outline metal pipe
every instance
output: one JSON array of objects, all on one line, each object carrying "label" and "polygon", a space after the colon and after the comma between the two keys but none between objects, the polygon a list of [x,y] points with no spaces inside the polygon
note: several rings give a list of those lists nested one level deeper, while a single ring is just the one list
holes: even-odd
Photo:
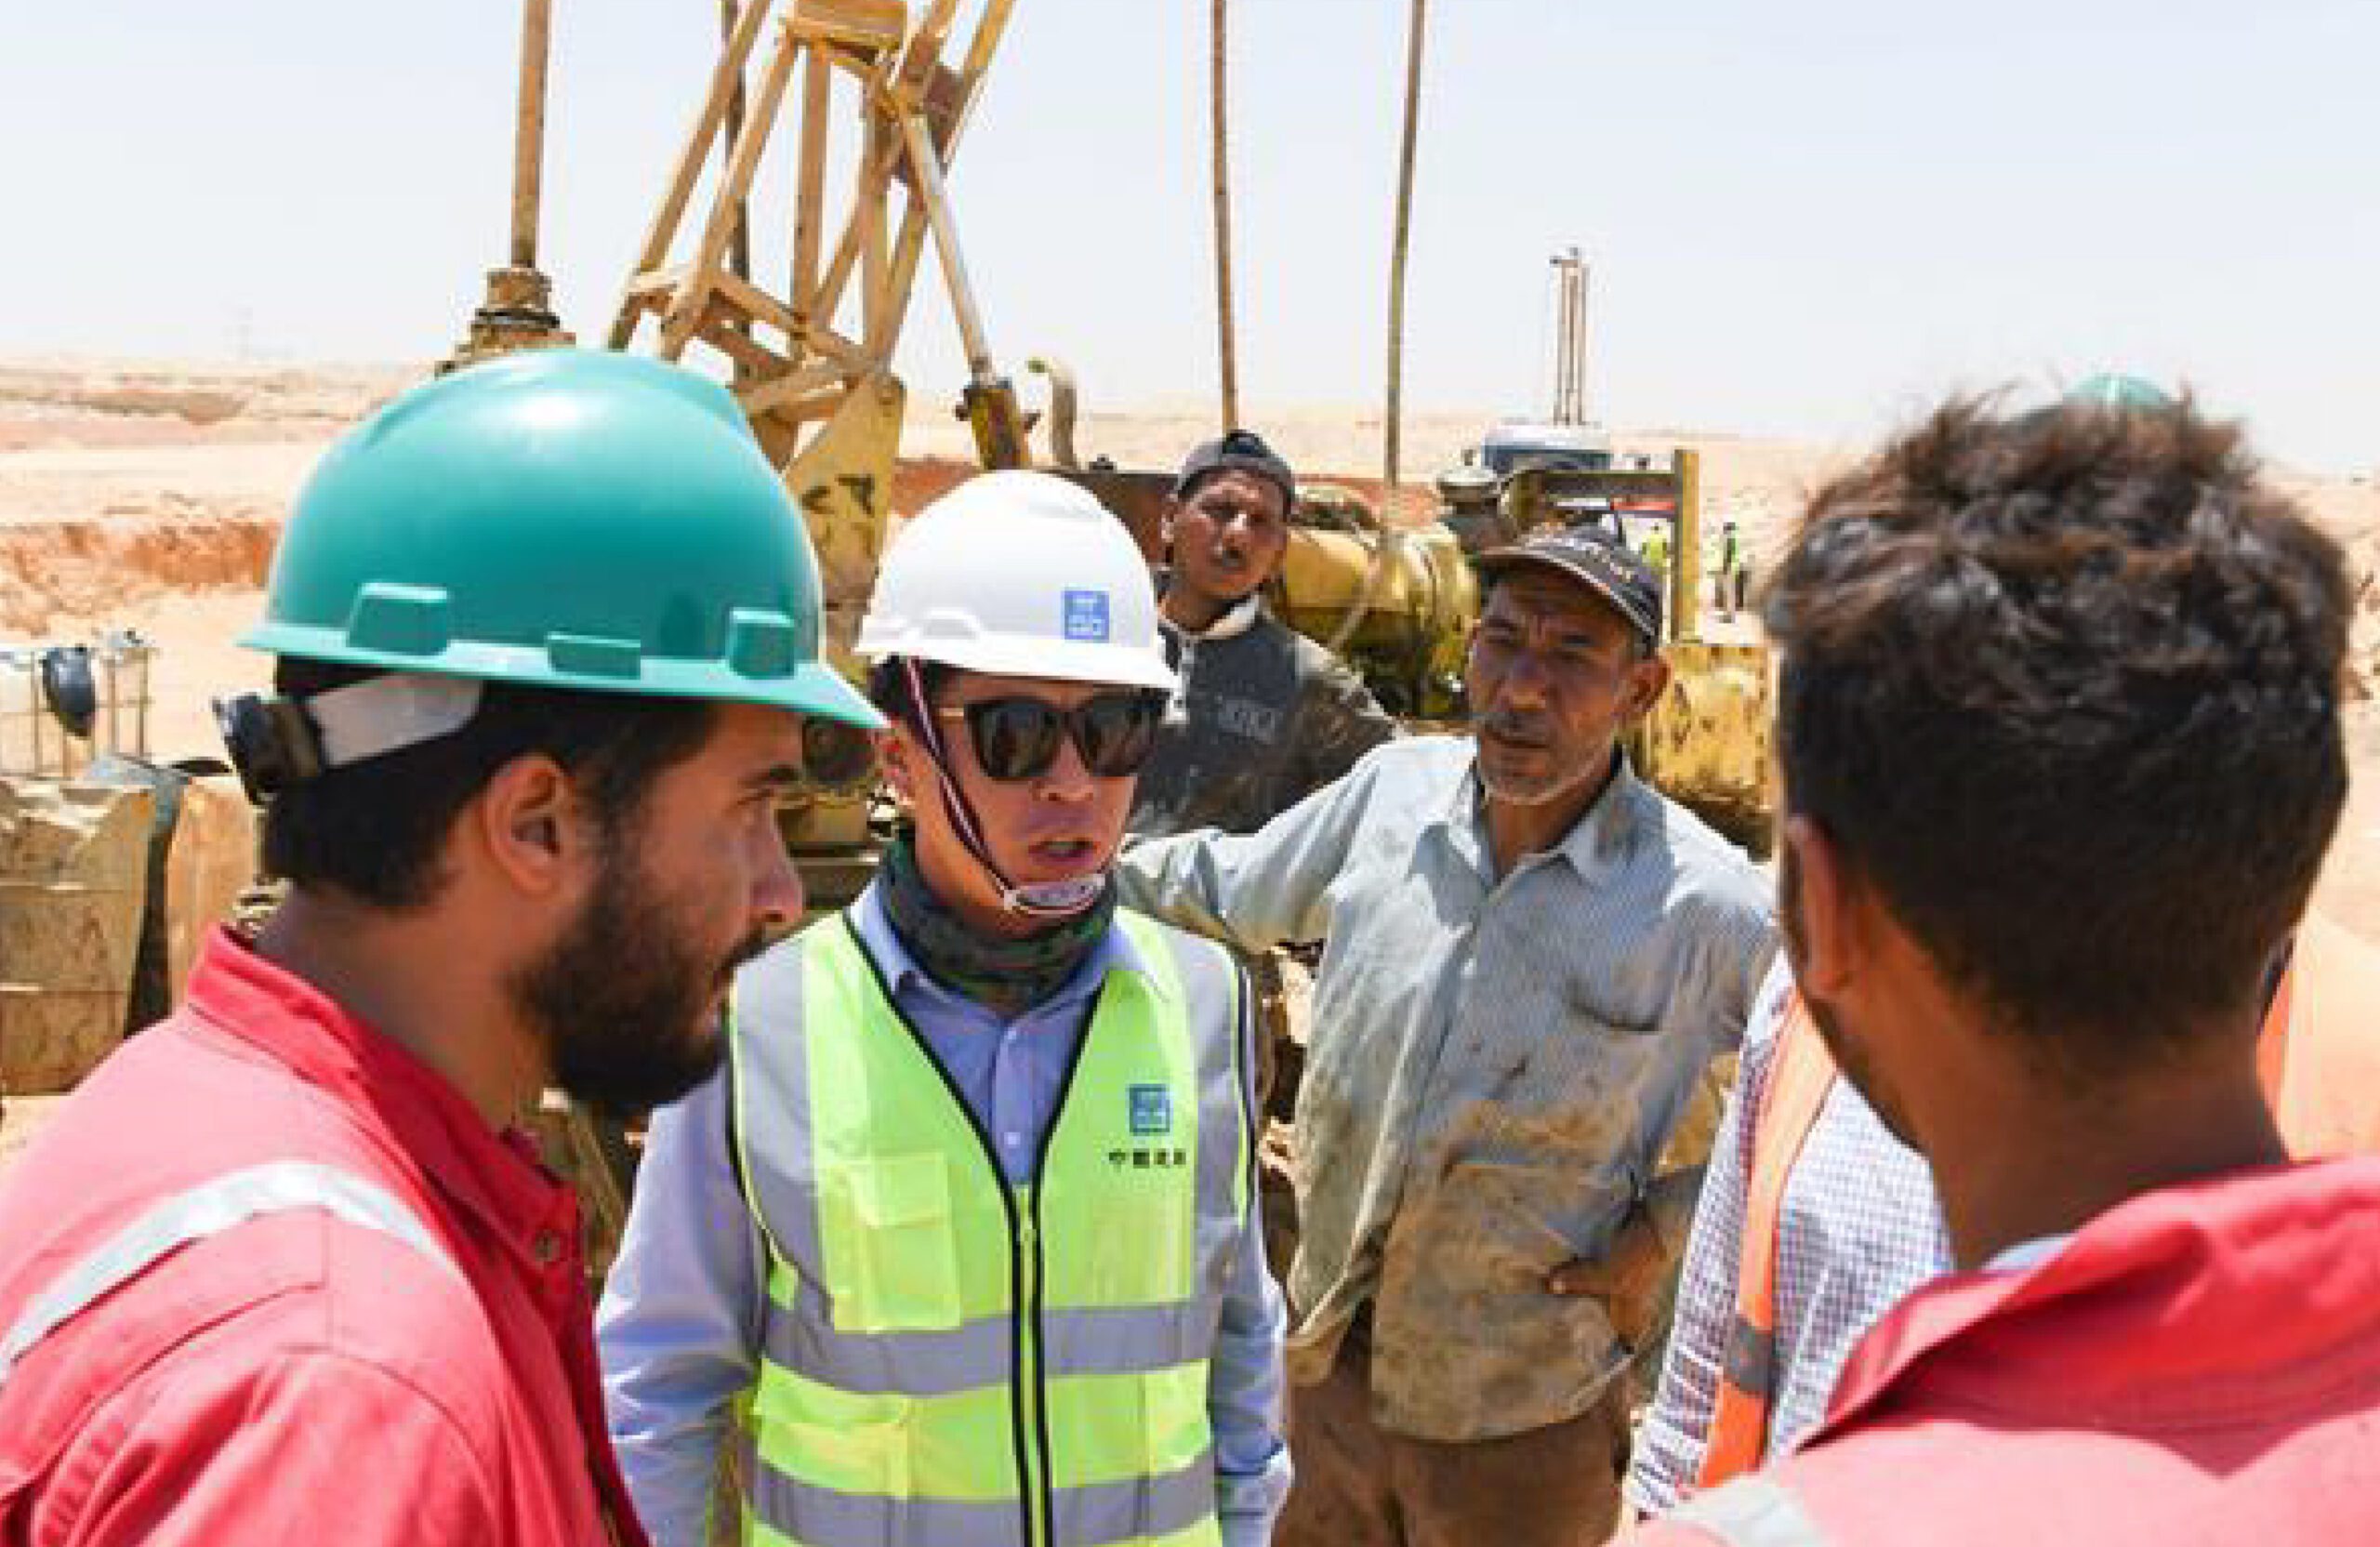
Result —
[{"label": "metal pipe", "polygon": [[135,734],[136,737],[135,755],[144,760],[151,755],[149,734],[149,719],[152,703],[150,681],[151,649],[143,641],[138,647],[139,692],[136,700]]},{"label": "metal pipe", "polygon": [[1221,399],[1222,429],[1226,433],[1240,427],[1236,372],[1227,138],[1227,0],[1212,0],[1211,15],[1210,129],[1213,191],[1213,226]]},{"label": "metal pipe", "polygon": [[1380,544],[1357,600],[1335,629],[1329,647],[1335,653],[1345,647],[1374,603],[1402,548],[1402,532],[1395,524],[1400,469],[1401,386],[1405,288],[1419,113],[1419,104],[1427,0],[1411,0],[1398,183],[1391,259]]},{"label": "metal pipe", "polygon": [[1588,362],[1588,316],[1591,270],[1583,258],[1575,259],[1576,299],[1574,308],[1573,376],[1574,410],[1579,422],[1584,423],[1588,420],[1586,383]]},{"label": "metal pipe", "polygon": [[1397,489],[1400,471],[1402,354],[1407,270],[1427,0],[1411,0],[1398,189],[1394,230],[1390,280],[1388,347],[1383,458],[1384,508]]},{"label": "metal pipe", "polygon": [[536,268],[541,188],[542,147],[546,107],[550,24],[550,0],[524,0],[514,175],[510,263],[515,268]]},{"label": "metal pipe", "polygon": [[1554,258],[1558,296],[1554,331],[1556,353],[1556,382],[1553,418],[1555,424],[1570,424],[1575,403],[1575,387],[1570,342],[1573,329],[1573,311],[1575,298],[1572,263],[1567,253]]},{"label": "metal pipe", "polygon": [[[104,751],[120,756],[124,750],[121,724],[121,698],[119,654],[110,641],[103,641],[99,654],[105,671],[106,713],[105,719],[107,743]],[[95,723],[93,734],[94,755],[102,749],[97,745],[98,728]]]},{"label": "metal pipe", "polygon": [[[730,271],[739,279],[751,280],[751,253],[747,199],[736,200],[734,222],[729,241],[728,262]],[[739,68],[725,109],[724,136],[721,143],[722,169],[730,151],[742,131],[747,107],[745,75]],[[723,50],[733,44],[739,18],[739,0],[721,0],[721,23]],[[766,5],[769,0],[747,0],[752,5]]]},{"label": "metal pipe", "polygon": [[1669,636],[1675,641],[1699,639],[1700,582],[1702,575],[1702,546],[1700,514],[1700,474],[1699,451],[1680,446],[1673,452],[1673,466],[1677,477],[1675,545],[1672,560],[1672,603]]}]

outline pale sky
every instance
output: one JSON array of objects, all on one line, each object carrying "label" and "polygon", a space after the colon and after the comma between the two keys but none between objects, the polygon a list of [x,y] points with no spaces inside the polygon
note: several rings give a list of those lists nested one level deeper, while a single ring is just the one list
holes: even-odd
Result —
[{"label": "pale sky", "polygon": [[[1543,405],[1549,254],[1575,243],[1593,263],[1592,407],[1610,423],[1829,438],[1871,435],[1951,386],[2070,381],[2107,367],[2191,382],[2217,410],[2246,416],[2271,454],[2323,471],[2372,469],[2380,362],[2380,9],[2372,0],[2003,0],[1991,7],[1827,0],[1794,6],[1732,0],[1436,0],[1432,8],[1408,298],[1408,403],[1523,411]],[[519,8],[513,0],[410,0],[402,4],[0,0],[0,351],[416,361],[444,352],[505,250]],[[1214,395],[1205,106],[1208,0],[1021,0],[950,184],[993,348],[1012,373],[1037,351],[1069,358],[1093,407]],[[1406,10],[1404,0],[1234,0],[1234,129],[1242,390],[1252,404],[1376,404],[1382,392],[1387,260]],[[706,82],[719,19],[716,0],[557,0],[543,253],[567,324],[599,337]],[[923,276],[900,364],[914,395],[954,397],[962,373],[936,276]]]}]

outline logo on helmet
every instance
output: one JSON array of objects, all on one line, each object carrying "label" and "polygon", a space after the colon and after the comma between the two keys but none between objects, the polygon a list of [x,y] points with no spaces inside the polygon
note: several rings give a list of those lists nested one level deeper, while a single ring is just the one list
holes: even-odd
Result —
[{"label": "logo on helmet", "polygon": [[1111,638],[1109,595],[1103,590],[1068,588],[1064,593],[1064,638],[1073,641],[1107,642]]}]

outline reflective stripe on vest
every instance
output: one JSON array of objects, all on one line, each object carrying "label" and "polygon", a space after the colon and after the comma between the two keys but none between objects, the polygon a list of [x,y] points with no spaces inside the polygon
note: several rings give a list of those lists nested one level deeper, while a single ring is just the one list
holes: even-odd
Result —
[{"label": "reflective stripe on vest", "polygon": [[303,1210],[318,1210],[399,1240],[462,1282],[464,1274],[408,1207],[387,1191],[337,1168],[311,1162],[290,1160],[261,1164],[203,1183],[152,1205],[70,1267],[27,1304],[0,1342],[0,1385],[4,1385],[18,1361],[47,1335],[176,1250],[257,1218]]},{"label": "reflective stripe on vest", "polygon": [[[1749,1175],[1737,1292],[1698,1489],[1709,1489],[1758,1467],[1765,1455],[1777,1381],[1775,1330],[1784,1195],[1791,1172],[1835,1081],[1837,1069],[1797,988],[1791,993],[1779,1028],[1759,1113]],[[2310,919],[2294,938],[2290,958],[2273,987],[2260,1033],[2259,1075],[2292,1154],[2310,1157],[2341,1141],[2311,1113],[2311,1097],[2295,1094],[2311,1084],[2289,1060],[2294,1032],[2302,1055],[2308,1042],[2363,1033],[2360,1019],[2321,1016],[2313,1012],[2322,987],[2339,973],[2325,970],[2327,959],[2344,959],[2351,948],[2338,945],[2334,926]],[[2360,1090],[2355,1104],[2369,1107]]]},{"label": "reflective stripe on vest", "polygon": [[752,1210],[770,1256],[760,1376],[750,1394],[746,1540],[815,1547],[951,1542],[1089,1547],[1125,1543],[1186,1547],[1219,1541],[1207,1414],[1207,1358],[1248,1206],[1253,1155],[1242,1064],[1238,970],[1218,947],[1119,912],[1146,972],[1111,972],[1081,1039],[1033,1185],[1008,1186],[992,1145],[920,1038],[906,1025],[846,919],[827,919],[757,962],[739,977],[730,1027],[733,1138]]},{"label": "reflective stripe on vest", "polygon": [[1791,1490],[1767,1477],[1753,1474],[1712,1491],[1701,1492],[1659,1517],[1663,1524],[1686,1525],[1715,1537],[1729,1547],[1828,1547],[1828,1539]]},{"label": "reflective stripe on vest", "polygon": [[1757,1467],[1765,1449],[1776,1380],[1776,1280],[1784,1191],[1793,1165],[1835,1081],[1835,1066],[1797,989],[1791,994],[1777,1035],[1755,1130],[1755,1146],[1749,1172],[1736,1298],[1698,1488],[1708,1489]]}]

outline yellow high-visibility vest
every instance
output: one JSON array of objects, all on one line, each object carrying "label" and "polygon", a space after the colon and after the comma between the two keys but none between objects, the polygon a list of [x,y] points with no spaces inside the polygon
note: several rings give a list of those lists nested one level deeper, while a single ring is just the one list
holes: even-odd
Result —
[{"label": "yellow high-visibility vest", "polygon": [[1238,969],[1219,946],[1119,910],[1144,971],[1111,970],[1086,1028],[1032,1185],[1007,1183],[993,1144],[920,1037],[906,1024],[847,919],[827,919],[745,971],[736,986],[729,1035],[733,1153],[769,1259],[760,1375],[745,1400],[744,1540],[774,1547],[1218,1547],[1207,1367],[1226,1281],[1244,1239],[1254,1151]]}]

